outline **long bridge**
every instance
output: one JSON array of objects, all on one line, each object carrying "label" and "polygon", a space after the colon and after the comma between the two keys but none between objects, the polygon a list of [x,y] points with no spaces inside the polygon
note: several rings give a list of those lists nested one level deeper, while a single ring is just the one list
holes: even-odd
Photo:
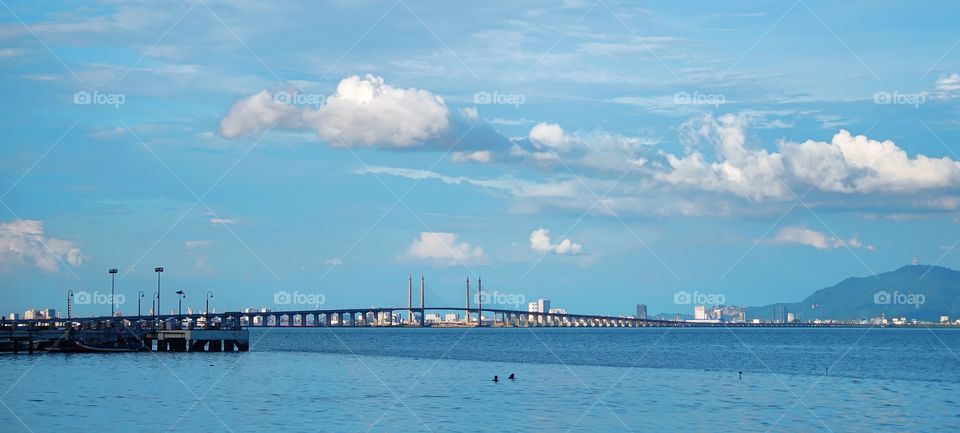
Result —
[{"label": "long bridge", "polygon": [[[139,350],[174,351],[244,351],[249,349],[249,328],[268,327],[544,327],[635,328],[658,327],[832,327],[877,326],[851,323],[819,323],[805,322],[783,323],[759,322],[700,322],[663,320],[623,316],[569,313],[562,311],[526,311],[515,309],[483,307],[483,296],[478,296],[476,306],[471,305],[469,279],[467,283],[466,301],[463,306],[426,306],[424,281],[421,276],[419,307],[413,305],[412,276],[408,281],[408,305],[404,307],[371,307],[274,311],[266,309],[212,313],[129,315],[53,318],[37,318],[0,321],[0,351],[12,351],[56,348],[63,341],[86,343],[105,343],[113,348],[134,338]],[[462,319],[437,321],[427,320],[428,312],[443,313],[463,313]],[[478,293],[482,291],[481,283],[478,279]]]},{"label": "long bridge", "polygon": [[[127,316],[103,316],[6,320],[0,323],[0,339],[3,335],[1,331],[73,327],[77,329],[86,329],[112,325],[117,326],[145,326],[152,329],[235,329],[269,327],[458,327],[612,327],[616,328],[649,327],[847,327],[859,325],[854,323],[822,323],[800,322],[787,323],[759,322],[701,322],[647,319],[633,317],[555,312],[534,312],[512,309],[482,307],[467,311],[462,307],[409,307],[376,307],[267,311],[236,311],[228,312]],[[455,322],[432,322],[425,319],[429,312],[444,313],[455,312],[464,313],[464,317]]]}]

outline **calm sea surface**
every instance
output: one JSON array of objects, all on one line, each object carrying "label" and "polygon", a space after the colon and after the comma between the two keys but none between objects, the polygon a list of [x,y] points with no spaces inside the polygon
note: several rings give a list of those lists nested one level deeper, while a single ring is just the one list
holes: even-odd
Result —
[{"label": "calm sea surface", "polygon": [[[350,329],[315,328],[311,329],[252,329],[250,353],[177,353],[0,355],[0,431],[5,432],[301,432],[513,432],[702,431],[801,432],[960,431],[960,331],[911,329]],[[515,373],[517,381],[490,382],[495,373],[502,377]]]}]

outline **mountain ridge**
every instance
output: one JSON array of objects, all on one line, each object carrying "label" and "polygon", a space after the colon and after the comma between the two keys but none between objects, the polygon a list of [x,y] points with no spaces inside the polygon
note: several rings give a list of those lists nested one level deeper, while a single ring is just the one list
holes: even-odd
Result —
[{"label": "mountain ridge", "polygon": [[955,318],[960,315],[960,271],[936,265],[906,265],[898,269],[863,277],[849,277],[834,285],[817,290],[799,302],[778,303],[746,308],[746,319],[776,320],[781,307],[795,314],[798,320],[807,321],[816,319],[829,320],[852,320],[878,317],[882,314],[887,318],[904,317],[937,322],[942,314]]}]

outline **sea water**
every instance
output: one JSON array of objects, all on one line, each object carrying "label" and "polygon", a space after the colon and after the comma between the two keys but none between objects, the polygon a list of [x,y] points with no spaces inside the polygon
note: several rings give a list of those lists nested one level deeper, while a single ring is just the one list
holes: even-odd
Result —
[{"label": "sea water", "polygon": [[515,328],[511,329],[252,328],[249,353],[7,354],[0,356],[0,432],[86,431],[93,432],[480,432],[535,431],[549,432],[696,431],[801,432],[960,431],[960,329],[745,329],[659,328],[655,329]]}]

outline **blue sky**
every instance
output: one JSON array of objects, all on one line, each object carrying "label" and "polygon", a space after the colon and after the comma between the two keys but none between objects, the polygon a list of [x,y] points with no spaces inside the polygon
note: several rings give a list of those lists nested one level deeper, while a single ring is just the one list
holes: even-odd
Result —
[{"label": "blue sky", "polygon": [[[404,305],[407,274],[426,274],[429,304],[462,305],[463,278],[483,276],[486,290],[516,299],[546,297],[571,311],[622,314],[645,302],[652,312],[690,312],[672,302],[677,291],[722,294],[729,305],[752,305],[795,300],[844,278],[892,270],[912,260],[958,268],[960,143],[960,9],[949,2],[620,2],[616,1],[520,2],[202,2],[7,3],[0,10],[0,62],[4,141],[0,154],[0,307],[7,313],[33,307],[63,307],[66,292],[109,293],[108,268],[117,267],[124,312],[136,312],[135,292],[155,290],[154,266],[164,266],[164,311],[175,307],[173,290],[186,290],[190,307],[199,308],[208,289],[218,310],[255,306],[290,308],[273,302],[276,292],[321,295],[326,307]],[[81,315],[107,313],[110,306],[94,302],[76,307]]]}]

